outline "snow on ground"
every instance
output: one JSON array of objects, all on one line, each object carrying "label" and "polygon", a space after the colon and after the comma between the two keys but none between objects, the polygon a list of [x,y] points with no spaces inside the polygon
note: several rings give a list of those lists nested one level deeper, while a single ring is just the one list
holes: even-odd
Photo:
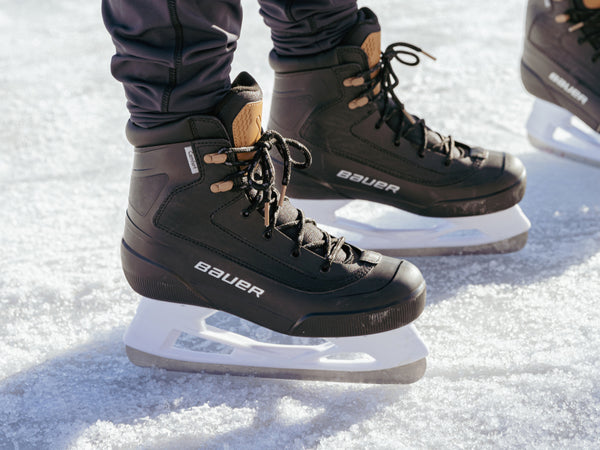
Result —
[{"label": "snow on ground", "polygon": [[[518,72],[524,8],[523,0],[409,2],[405,0],[371,2],[384,25],[383,42],[404,41],[415,43],[438,57],[437,63],[426,61],[417,68],[402,67],[401,96],[413,111],[428,118],[429,123],[466,141],[513,152],[522,158],[529,171],[528,192],[521,206],[534,224],[525,250],[512,255],[414,258],[429,283],[428,308],[416,324],[430,348],[429,367],[424,379],[408,387],[286,381],[175,373],[135,367],[126,358],[121,338],[134,313],[137,301],[120,272],[118,248],[127,194],[131,152],[122,132],[127,117],[121,86],[109,76],[109,59],[114,49],[101,23],[99,3],[70,0],[0,0],[0,199],[3,207],[0,224],[0,448],[275,448],[524,447],[597,448],[600,444],[600,170],[537,152],[527,143],[524,127],[532,99],[521,88]],[[259,18],[255,1],[246,1],[245,26],[233,71],[250,70],[263,85],[268,106],[272,80],[268,65],[269,33]]]}]

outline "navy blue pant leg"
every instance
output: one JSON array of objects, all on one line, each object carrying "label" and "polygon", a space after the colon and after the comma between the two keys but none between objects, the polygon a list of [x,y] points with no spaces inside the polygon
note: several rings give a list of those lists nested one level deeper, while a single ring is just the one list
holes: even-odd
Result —
[{"label": "navy blue pant leg", "polygon": [[271,28],[271,36],[275,51],[282,56],[294,56],[309,55],[332,49],[339,44],[348,30],[357,22],[357,7],[356,0],[258,0],[260,5],[260,12],[265,22]]},{"label": "navy blue pant leg", "polygon": [[[132,121],[142,127],[153,127],[194,114],[209,113],[230,89],[230,67],[241,29],[242,9],[239,0],[102,0],[103,19],[116,47],[116,52],[111,62],[112,75],[123,84]],[[356,21],[356,0],[260,0],[260,11],[266,24],[270,27],[275,50],[282,55],[307,55],[330,49],[339,43],[345,33]]]},{"label": "navy blue pant leg", "polygon": [[111,70],[114,77],[123,84],[132,121],[142,127],[156,126],[194,114],[209,112],[230,88],[230,68],[241,27],[242,11],[239,0],[102,0],[103,19],[116,47],[116,53],[111,60]]}]

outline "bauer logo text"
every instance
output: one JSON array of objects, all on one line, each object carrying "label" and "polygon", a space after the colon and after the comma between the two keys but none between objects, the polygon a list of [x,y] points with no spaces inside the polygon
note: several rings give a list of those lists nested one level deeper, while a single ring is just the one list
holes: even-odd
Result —
[{"label": "bauer logo text", "polygon": [[577,101],[584,105],[589,101],[588,97],[579,90],[573,86],[566,80],[559,75],[552,71],[548,77],[552,82],[572,97]]},{"label": "bauer logo text", "polygon": [[213,266],[202,261],[199,261],[194,267],[195,269],[207,274],[231,286],[233,286],[249,294],[255,294],[258,299],[265,291],[249,282]]},{"label": "bauer logo text", "polygon": [[338,177],[344,179],[370,187],[388,192],[391,192],[395,194],[400,190],[400,187],[389,183],[362,175],[357,173],[353,173],[345,170],[341,170],[335,175]]}]

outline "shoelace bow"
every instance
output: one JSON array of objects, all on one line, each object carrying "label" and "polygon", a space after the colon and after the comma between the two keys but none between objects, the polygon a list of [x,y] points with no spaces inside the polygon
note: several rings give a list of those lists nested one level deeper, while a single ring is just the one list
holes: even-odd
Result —
[{"label": "shoelace bow", "polygon": [[569,31],[572,32],[579,30],[583,30],[583,35],[578,38],[579,45],[589,41],[596,50],[592,57],[592,62],[600,61],[600,10],[581,10],[572,8],[567,10],[564,14],[557,15],[555,20],[559,23],[569,22],[575,24],[569,27]]},{"label": "shoelace bow", "polygon": [[456,142],[452,136],[443,136],[435,131],[435,133],[439,138],[439,142],[429,142],[428,133],[433,131],[426,127],[424,119],[414,117],[406,111],[404,105],[396,95],[394,91],[400,81],[392,66],[393,59],[409,66],[417,66],[420,62],[419,52],[434,60],[437,59],[416,46],[408,43],[398,42],[390,45],[381,54],[380,61],[370,69],[362,72],[355,76],[344,80],[344,86],[366,86],[365,90],[354,100],[348,105],[352,109],[363,106],[379,97],[383,100],[383,108],[380,112],[380,118],[374,127],[378,129],[386,122],[395,116],[399,116],[399,122],[394,137],[394,145],[399,147],[401,138],[410,135],[414,130],[418,130],[422,136],[422,143],[418,150],[418,155],[423,158],[427,150],[433,150],[446,155],[446,165],[450,165],[453,158],[452,149],[456,148],[460,155],[464,155],[467,148]]},{"label": "shoelace bow", "polygon": [[[306,169],[311,166],[312,158],[310,152],[305,146],[296,140],[285,138],[275,131],[270,130],[265,132],[253,146],[224,148],[217,153],[205,156],[205,161],[215,163],[223,163],[240,169],[218,183],[216,188],[211,187],[212,192],[221,192],[233,189],[243,190],[247,192],[251,204],[241,212],[244,217],[248,217],[253,211],[263,209],[265,228],[264,234],[265,238],[270,239],[275,228],[283,232],[288,229],[296,228],[295,247],[292,252],[293,256],[298,257],[302,247],[309,249],[323,248],[326,261],[322,267],[322,271],[328,271],[332,264],[337,254],[345,246],[344,238],[335,238],[322,230],[323,239],[303,244],[307,224],[317,225],[314,220],[306,218],[302,210],[297,209],[298,214],[296,220],[277,225],[280,209],[283,205],[286,198],[285,194],[291,178],[292,168],[301,169]],[[275,187],[275,176],[276,172],[270,154],[271,149],[276,149],[282,157],[283,163],[282,188],[281,194]],[[295,161],[291,155],[290,146],[300,151],[304,158],[304,162]]]}]

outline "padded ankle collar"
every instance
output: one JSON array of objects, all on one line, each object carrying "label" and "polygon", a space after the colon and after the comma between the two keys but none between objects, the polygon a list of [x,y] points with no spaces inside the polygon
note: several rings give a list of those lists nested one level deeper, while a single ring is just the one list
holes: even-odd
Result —
[{"label": "padded ankle collar", "polygon": [[129,121],[126,126],[126,136],[130,143],[136,147],[144,147],[191,141],[201,139],[225,139],[229,140],[226,130],[218,119],[212,116],[203,116],[202,115],[189,117],[183,120],[152,128],[142,128]]},{"label": "padded ankle collar", "polygon": [[368,63],[366,55],[358,46],[341,46],[329,51],[320,53],[315,55],[298,57],[280,56],[273,50],[270,52],[269,61],[271,68],[278,73],[291,73],[305,71],[322,69],[350,63],[356,63],[368,68]]}]

